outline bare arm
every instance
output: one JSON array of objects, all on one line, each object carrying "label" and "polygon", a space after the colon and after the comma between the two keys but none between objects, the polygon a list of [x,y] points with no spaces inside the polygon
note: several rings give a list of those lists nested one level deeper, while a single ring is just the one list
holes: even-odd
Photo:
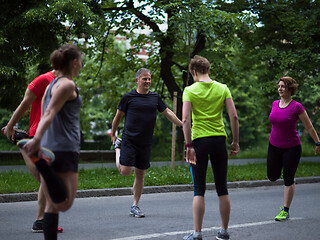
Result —
[{"label": "bare arm", "polygon": [[112,123],[111,138],[112,143],[114,144],[114,143],[116,139],[116,138],[115,134],[118,127],[124,115],[124,111],[123,113],[122,111],[118,109]]},{"label": "bare arm", "polygon": [[231,144],[231,150],[230,155],[232,156],[236,155],[239,151],[240,150],[239,143],[239,123],[236,109],[232,98],[227,98],[225,101],[225,103],[229,117],[230,120],[232,133],[233,137],[233,141]]},{"label": "bare arm", "polygon": [[37,97],[31,90],[27,88],[23,99],[13,114],[11,118],[7,124],[4,134],[6,135],[9,140],[15,140],[13,139],[14,135],[14,128],[13,130],[14,125],[18,122],[25,112],[36,99]]},{"label": "bare arm", "polygon": [[[319,138],[317,133],[314,128],[306,111],[303,111],[299,116],[299,118],[303,124],[305,128],[308,132],[316,144],[317,143],[319,142]],[[320,146],[316,146],[315,154],[320,154]]]},{"label": "bare arm", "polygon": [[44,133],[49,127],[53,120],[55,116],[61,109],[66,102],[71,100],[76,97],[75,86],[74,82],[70,80],[60,80],[54,87],[51,92],[52,97],[50,102],[40,121],[36,132],[34,138],[25,145],[24,149],[27,153],[30,156],[39,151],[40,149],[40,142]]},{"label": "bare arm", "polygon": [[182,121],[179,119],[178,118],[174,113],[173,111],[172,111],[168,108],[167,108],[162,112],[163,116],[164,114],[168,120],[173,123],[180,127],[182,126]]},{"label": "bare arm", "polygon": [[197,160],[195,151],[192,145],[191,134],[191,117],[192,103],[189,101],[185,101],[184,103],[183,101],[182,116],[183,128],[184,136],[186,144],[191,144],[191,146],[188,146],[186,152],[186,162],[190,163],[195,165]]},{"label": "bare arm", "polygon": [[43,113],[44,105],[45,97],[49,88],[49,85],[48,85],[44,93],[43,97],[41,101],[41,116],[42,116],[44,112]]}]

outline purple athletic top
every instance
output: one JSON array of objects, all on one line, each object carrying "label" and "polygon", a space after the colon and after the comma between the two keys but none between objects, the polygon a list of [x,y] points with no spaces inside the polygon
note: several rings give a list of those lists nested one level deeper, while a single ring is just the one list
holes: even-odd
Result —
[{"label": "purple athletic top", "polygon": [[279,107],[280,100],[278,100],[273,102],[271,112],[268,120],[272,123],[272,127],[270,136],[269,141],[273,146],[280,148],[290,148],[301,144],[296,128],[296,124],[300,114],[305,110],[303,106],[299,103],[293,100],[289,104],[287,107],[283,108]]}]

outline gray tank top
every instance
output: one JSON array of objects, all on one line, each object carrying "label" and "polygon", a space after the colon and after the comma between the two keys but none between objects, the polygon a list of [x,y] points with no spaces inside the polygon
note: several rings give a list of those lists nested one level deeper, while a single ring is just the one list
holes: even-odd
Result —
[{"label": "gray tank top", "polygon": [[[79,94],[79,91],[76,87],[77,98],[71,101],[66,102],[59,112],[57,113],[47,131],[45,132],[41,141],[41,145],[53,151],[66,152],[80,152],[80,109],[82,100]],[[60,78],[56,78],[50,83],[49,88],[45,97],[44,102],[44,111],[46,110],[51,99],[51,90],[53,86]]]}]

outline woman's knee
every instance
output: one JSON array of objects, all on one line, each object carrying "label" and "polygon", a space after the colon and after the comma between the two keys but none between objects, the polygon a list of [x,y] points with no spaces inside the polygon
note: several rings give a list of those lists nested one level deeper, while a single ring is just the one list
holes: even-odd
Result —
[{"label": "woman's knee", "polygon": [[68,210],[72,207],[74,201],[74,197],[73,199],[68,198],[68,199],[65,200],[67,201],[58,204],[54,204],[55,208],[59,211],[64,212]]},{"label": "woman's knee", "polygon": [[220,186],[216,187],[216,190],[218,197],[226,195],[228,195],[228,192],[227,185],[223,185],[225,186]]},{"label": "woman's knee", "polygon": [[287,187],[289,187],[293,185],[294,183],[294,178],[292,178],[288,179],[284,178],[284,185]]},{"label": "woman's knee", "polygon": [[268,175],[268,179],[272,182],[274,182],[278,180],[280,178],[278,176]]},{"label": "woman's knee", "polygon": [[277,181],[280,177],[281,175],[281,170],[280,173],[273,172],[271,171],[267,171],[267,176],[269,180],[273,182]]},{"label": "woman's knee", "polygon": [[205,187],[205,186],[198,185],[194,185],[194,196],[200,196],[204,197],[206,188]]}]

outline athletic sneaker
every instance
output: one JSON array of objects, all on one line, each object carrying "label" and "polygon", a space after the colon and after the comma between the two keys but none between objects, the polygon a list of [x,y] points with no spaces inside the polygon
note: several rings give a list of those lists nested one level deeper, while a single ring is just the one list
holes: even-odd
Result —
[{"label": "athletic sneaker", "polygon": [[[48,164],[49,165],[55,160],[55,156],[53,152],[51,150],[44,147],[41,147],[41,151],[39,155],[37,154],[33,156],[30,158],[33,163],[34,163],[40,160],[40,159],[44,159]],[[29,139],[23,139],[17,142],[17,146],[22,149],[27,142],[31,140]]]},{"label": "athletic sneaker", "polygon": [[[33,223],[32,232],[37,233],[42,233],[43,231],[43,220],[37,220]],[[57,231],[58,233],[62,233],[63,232],[63,228],[59,227],[57,227]]]},{"label": "athletic sneaker", "polygon": [[284,210],[284,207],[281,207],[280,210],[281,210],[280,212],[275,218],[276,221],[284,221],[289,219],[289,213]]},{"label": "athletic sneaker", "polygon": [[122,139],[117,137],[114,143],[114,149],[115,149],[119,148],[120,150]]},{"label": "athletic sneaker", "polygon": [[32,232],[37,233],[42,233],[43,231],[43,220],[36,220],[33,224],[32,228]]},{"label": "athletic sneaker", "polygon": [[183,237],[183,240],[202,240],[202,234],[200,234],[196,236],[195,232],[194,232],[190,233],[190,234]]},{"label": "athletic sneaker", "polygon": [[130,210],[130,215],[137,218],[141,218],[145,217],[145,215],[137,205],[133,205]]},{"label": "athletic sneaker", "polygon": [[[16,142],[22,139],[28,138],[28,133],[25,131],[20,129],[14,128],[14,142],[11,138],[11,142],[14,144],[18,143]],[[3,135],[6,127],[3,127],[1,130],[1,132]]]},{"label": "athletic sneaker", "polygon": [[227,239],[227,240],[229,239],[229,235],[227,231],[227,230],[220,229],[217,234],[216,237],[216,239],[220,240],[224,240]]}]

